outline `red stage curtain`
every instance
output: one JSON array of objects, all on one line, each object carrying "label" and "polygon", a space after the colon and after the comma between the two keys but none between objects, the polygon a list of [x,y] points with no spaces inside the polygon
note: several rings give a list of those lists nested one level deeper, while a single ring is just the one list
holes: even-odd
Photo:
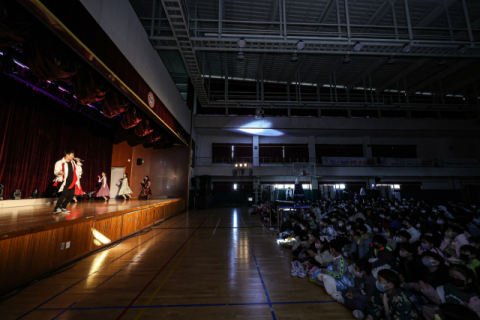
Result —
[{"label": "red stage curtain", "polygon": [[28,198],[34,189],[38,189],[42,197],[54,178],[54,164],[63,157],[63,152],[70,148],[75,150],[75,155],[85,160],[83,167],[84,172],[81,179],[83,190],[87,192],[96,189],[97,177],[102,171],[111,172],[111,161],[113,142],[113,133],[111,129],[102,126],[86,117],[14,80],[4,75],[0,75],[0,136],[0,183],[5,186],[4,198],[9,199],[14,189],[21,189],[23,198]]},{"label": "red stage curtain", "polygon": [[126,112],[122,114],[121,125],[124,129],[128,129],[132,128],[136,126],[143,120],[143,117],[134,107],[130,107]]},{"label": "red stage curtain", "polygon": [[44,26],[36,24],[33,29],[32,33],[28,41],[23,44],[24,52],[30,72],[37,78],[44,80],[70,82],[81,66],[79,59],[75,53],[58,38],[53,36]]},{"label": "red stage curtain", "polygon": [[0,47],[8,47],[17,45],[24,42],[29,37],[33,19],[23,8],[17,1],[7,0],[0,0]]},{"label": "red stage curtain", "polygon": [[119,94],[115,91],[111,91],[106,94],[105,98],[102,102],[103,111],[105,117],[110,118],[117,116],[119,114],[123,113],[128,110],[129,106],[129,103]]},{"label": "red stage curtain", "polygon": [[137,136],[143,137],[153,132],[153,130],[150,124],[150,120],[149,119],[145,119],[135,128],[135,132]]},{"label": "red stage curtain", "polygon": [[107,83],[98,72],[94,71],[90,68],[86,66],[82,66],[78,71],[73,77],[72,80],[73,91],[77,98],[79,102],[85,105],[100,101],[104,99],[107,92],[109,92],[110,88]]}]

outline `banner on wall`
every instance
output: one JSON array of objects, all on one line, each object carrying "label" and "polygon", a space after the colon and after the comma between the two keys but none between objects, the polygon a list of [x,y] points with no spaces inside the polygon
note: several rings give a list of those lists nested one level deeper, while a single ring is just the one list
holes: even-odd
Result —
[{"label": "banner on wall", "polygon": [[377,164],[376,159],[374,158],[352,157],[322,157],[322,165],[327,166],[348,166],[346,167],[352,166],[350,167],[359,166],[376,166]]},{"label": "banner on wall", "polygon": [[381,166],[404,167],[433,167],[435,166],[435,162],[433,158],[380,158],[380,164]]},{"label": "banner on wall", "polygon": [[439,160],[439,165],[443,167],[479,167],[480,165],[479,159],[476,159],[468,158],[466,159],[445,159]]}]

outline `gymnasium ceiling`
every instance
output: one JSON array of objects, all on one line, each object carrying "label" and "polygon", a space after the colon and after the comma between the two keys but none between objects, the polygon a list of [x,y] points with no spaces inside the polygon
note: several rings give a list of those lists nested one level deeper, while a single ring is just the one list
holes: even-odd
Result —
[{"label": "gymnasium ceiling", "polygon": [[[331,106],[349,107],[353,103],[380,109],[391,106],[459,108],[477,108],[480,89],[480,1],[476,0],[186,0],[130,0],[151,41],[181,92],[186,94],[188,78],[191,78],[202,107],[280,107],[297,108]],[[235,91],[234,83],[246,83],[242,91]],[[237,41],[242,38],[246,41],[245,47],[240,48]],[[299,51],[296,43],[301,40],[305,47]],[[362,49],[355,52],[354,47],[358,41]],[[239,51],[243,52],[244,60],[238,60]],[[387,105],[386,100],[398,99]],[[450,97],[458,100],[444,102]],[[294,53],[299,60],[292,61]]]}]

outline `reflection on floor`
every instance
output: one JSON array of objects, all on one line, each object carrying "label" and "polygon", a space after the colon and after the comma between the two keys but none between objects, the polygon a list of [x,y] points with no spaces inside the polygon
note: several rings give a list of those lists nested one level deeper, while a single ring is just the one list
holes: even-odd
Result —
[{"label": "reflection on floor", "polygon": [[258,217],[249,215],[246,208],[218,208],[209,210],[193,211],[179,215],[155,227],[149,232],[127,240],[108,250],[100,252],[77,263],[73,268],[36,283],[0,304],[0,313],[3,319],[171,319],[352,319],[350,310],[333,301],[321,288],[305,279],[290,276],[291,252],[278,246],[275,241],[275,235],[261,224]]}]

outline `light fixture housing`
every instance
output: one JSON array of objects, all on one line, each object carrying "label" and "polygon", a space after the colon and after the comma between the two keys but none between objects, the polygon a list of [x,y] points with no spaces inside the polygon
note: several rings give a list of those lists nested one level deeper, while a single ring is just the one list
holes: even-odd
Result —
[{"label": "light fixture housing", "polygon": [[352,60],[350,54],[346,54],[348,55],[345,55],[343,59],[343,63],[350,63]]},{"label": "light fixture housing", "polygon": [[353,50],[358,52],[358,51],[362,50],[363,46],[363,44],[361,42],[357,41],[354,45]]},{"label": "light fixture housing", "polygon": [[303,50],[305,47],[305,42],[303,40],[299,40],[296,45],[297,49],[299,50]]},{"label": "light fixture housing", "polygon": [[442,66],[446,64],[447,62],[448,61],[444,58],[442,58],[437,64],[438,66]]},{"label": "light fixture housing", "polygon": [[395,55],[394,53],[387,61],[387,64],[394,64],[396,62]]},{"label": "light fixture housing", "polygon": [[293,53],[291,59],[292,62],[297,62],[298,60],[298,55],[295,53]]},{"label": "light fixture housing", "polygon": [[262,120],[264,117],[264,110],[261,108],[257,108],[255,111],[255,119],[258,120]]},{"label": "light fixture housing", "polygon": [[245,57],[242,51],[240,51],[237,56],[237,60],[240,61],[246,60],[245,59]]},{"label": "light fixture housing", "polygon": [[402,49],[403,54],[404,53],[407,53],[411,51],[412,47],[409,43],[405,43]]},{"label": "light fixture housing", "polygon": [[237,41],[237,46],[240,48],[244,48],[246,46],[246,42],[244,38],[243,37],[241,38]]}]

